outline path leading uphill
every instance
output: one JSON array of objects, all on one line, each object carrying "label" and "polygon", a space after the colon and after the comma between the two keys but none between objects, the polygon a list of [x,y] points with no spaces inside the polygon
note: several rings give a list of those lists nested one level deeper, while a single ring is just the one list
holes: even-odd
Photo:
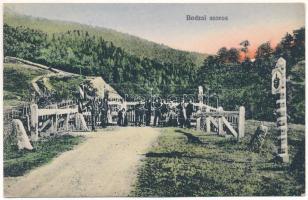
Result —
[{"label": "path leading uphill", "polygon": [[158,129],[147,127],[138,128],[134,127],[117,128],[113,131],[97,132],[91,134],[87,134],[87,140],[78,146],[73,150],[63,153],[48,164],[33,170],[24,176],[16,178],[5,178],[4,183],[4,195],[7,197],[90,197],[113,196],[128,196],[136,179],[137,171],[144,153],[146,153],[148,148],[155,142],[160,133]]}]

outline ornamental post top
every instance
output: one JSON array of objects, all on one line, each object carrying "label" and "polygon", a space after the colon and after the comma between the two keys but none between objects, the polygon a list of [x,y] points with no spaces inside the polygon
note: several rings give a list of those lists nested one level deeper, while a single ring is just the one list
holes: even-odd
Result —
[{"label": "ornamental post top", "polygon": [[277,61],[276,66],[274,67],[278,68],[281,67],[285,67],[286,65],[286,60],[284,58],[280,57]]}]

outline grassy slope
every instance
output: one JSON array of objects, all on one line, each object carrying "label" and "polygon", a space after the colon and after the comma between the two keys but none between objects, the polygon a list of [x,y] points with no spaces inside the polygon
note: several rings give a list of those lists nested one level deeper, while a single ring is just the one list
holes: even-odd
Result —
[{"label": "grassy slope", "polygon": [[[23,150],[19,151],[17,148],[10,139],[6,140],[4,144],[4,176],[21,176],[29,170],[42,165],[48,162],[62,152],[70,150],[76,145],[83,141],[82,137],[74,137],[66,135],[42,140],[32,143],[35,150],[31,151]],[[38,76],[45,75],[51,71],[41,69],[31,66],[22,64],[10,63],[4,63],[4,107],[17,106],[21,104],[29,98],[31,85],[31,80]],[[70,78],[64,77],[55,77],[50,80],[49,84],[54,90],[59,92],[59,97],[72,95],[69,91],[76,91],[72,89],[81,83],[84,80],[83,77]]]},{"label": "grassy slope", "polygon": [[199,67],[207,55],[199,53],[182,51],[176,50],[161,44],[159,44],[134,36],[109,29],[100,27],[95,27],[87,25],[77,23],[37,18],[21,15],[16,14],[11,11],[5,9],[4,18],[4,22],[12,26],[23,26],[35,29],[41,30],[50,34],[54,33],[65,32],[69,30],[82,30],[87,31],[91,34],[102,36],[104,40],[113,42],[115,46],[121,47],[128,52],[132,54],[136,55],[140,57],[147,57],[153,59],[157,59],[164,62],[171,61],[173,62],[182,60],[184,57],[191,58]]},{"label": "grassy slope", "polygon": [[16,149],[16,146],[5,145],[4,154],[4,177],[11,176],[21,176],[29,170],[42,165],[50,161],[55,157],[61,153],[65,151],[71,150],[73,147],[83,141],[84,138],[80,136],[75,137],[68,135],[63,135],[65,136],[60,136],[38,141],[33,143],[34,150],[30,151],[24,150],[20,150]]},{"label": "grassy slope", "polygon": [[[10,63],[4,63],[4,106],[6,107],[13,106],[17,106],[21,104],[25,101],[29,101],[30,96],[31,80],[38,76],[45,75],[51,71],[41,69],[27,65],[22,64]],[[50,88],[58,93],[58,98],[68,99],[72,99],[75,91],[77,91],[77,86],[82,82],[83,82],[85,77],[64,77],[58,76],[60,77],[51,77],[49,81],[47,82],[49,87]]]},{"label": "grassy slope", "polygon": [[35,77],[43,75],[49,73],[49,71],[41,69],[31,67],[27,65],[19,64],[8,63],[4,63],[3,75],[4,79],[4,83],[3,87],[4,93],[4,105],[5,107],[10,106],[15,106],[19,105],[23,102],[29,100],[31,93],[30,95],[31,82]]},{"label": "grassy slope", "polygon": [[303,125],[295,126],[290,126],[289,143],[289,149],[292,165],[278,163],[273,161],[272,150],[274,152],[277,134],[273,129],[273,124],[268,124],[271,128],[264,145],[263,150],[259,153],[250,152],[247,148],[249,140],[259,122],[253,121],[247,121],[247,133],[244,139],[238,143],[234,140],[222,137],[206,135],[203,133],[186,129],[169,128],[163,129],[162,135],[159,139],[158,144],[149,151],[138,175],[138,179],[133,196],[242,196],[301,195],[304,191],[304,127]]}]

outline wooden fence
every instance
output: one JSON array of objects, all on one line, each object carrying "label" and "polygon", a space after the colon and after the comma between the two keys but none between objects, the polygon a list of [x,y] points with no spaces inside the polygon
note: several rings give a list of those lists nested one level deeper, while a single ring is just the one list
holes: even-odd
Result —
[{"label": "wooden fence", "polygon": [[12,131],[12,120],[17,119],[21,120],[25,129],[31,136],[31,140],[37,140],[39,135],[47,135],[52,134],[63,131],[71,131],[76,130],[76,116],[74,115],[78,113],[78,108],[75,101],[71,100],[67,100],[54,104],[49,105],[39,109],[37,104],[32,104],[26,103],[22,105],[8,109],[4,109],[4,141],[9,136]]},{"label": "wooden fence", "polygon": [[30,117],[30,121],[31,139],[33,140],[37,140],[38,138],[39,133],[45,132],[46,133],[55,133],[61,131],[68,131],[73,129],[74,125],[75,114],[79,113],[78,112],[78,108],[77,105],[75,105],[63,108],[47,108],[39,109],[37,105],[33,103],[30,107],[31,112]]},{"label": "wooden fence", "polygon": [[222,107],[216,108],[214,108],[204,104],[196,104],[198,105],[195,105],[200,107],[199,111],[194,115],[197,119],[197,129],[200,130],[204,131],[207,133],[217,133],[218,135],[222,135],[231,134],[238,139],[244,137],[245,129],[245,109],[242,105],[238,111],[224,111]]},{"label": "wooden fence", "polygon": [[[46,135],[63,131],[71,131],[76,130],[76,115],[78,112],[78,108],[75,101],[64,101],[59,103],[40,108],[35,104],[26,104],[17,108],[5,111],[4,121],[12,121],[8,119],[21,119],[26,129],[31,135],[31,140],[37,140],[39,135]],[[194,109],[193,117],[191,120],[193,127],[206,133],[215,133],[219,135],[225,135],[230,134],[239,139],[240,138],[244,137],[245,127],[245,107],[240,107],[238,111],[224,111],[222,107],[216,108],[200,103],[193,103]],[[135,115],[135,107],[138,102],[126,102],[126,113],[128,125],[135,125],[136,116]],[[122,106],[120,102],[109,102],[111,114],[113,123],[116,124],[117,120],[117,113],[121,106]],[[86,111],[82,113],[86,124],[89,128],[91,125],[91,111]],[[153,123],[154,113],[152,110],[151,119],[152,125]],[[141,121],[145,122],[145,115],[143,115],[144,119]],[[99,126],[100,120],[97,120],[98,124]]]}]

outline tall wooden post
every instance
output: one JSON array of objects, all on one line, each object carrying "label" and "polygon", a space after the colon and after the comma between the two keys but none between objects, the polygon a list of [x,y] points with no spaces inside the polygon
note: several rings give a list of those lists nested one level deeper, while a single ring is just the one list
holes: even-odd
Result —
[{"label": "tall wooden post", "polygon": [[[218,119],[218,134],[221,135],[225,135],[225,133],[223,129],[223,123],[222,116],[219,116]],[[219,113],[223,111],[223,108],[222,107],[218,107],[218,111]]]},{"label": "tall wooden post", "polygon": [[[199,103],[198,110],[202,112],[203,100],[203,88],[204,87],[200,86],[198,88],[198,99]],[[199,117],[196,120],[196,128],[197,130],[201,130],[201,121],[203,124],[203,121],[205,121],[200,119],[205,117],[203,116]]]},{"label": "tall wooden post", "polygon": [[245,131],[245,107],[243,106],[241,106],[239,110],[238,126],[238,138],[240,138],[244,137]]},{"label": "tall wooden post", "polygon": [[201,117],[198,117],[196,120],[196,130],[199,131],[201,130]]},{"label": "tall wooden post", "polygon": [[54,133],[56,133],[58,130],[58,114],[55,115],[54,129]]},{"label": "tall wooden post", "polygon": [[204,87],[200,86],[198,88],[198,95],[199,107],[200,111],[202,109],[203,101],[203,88]]},{"label": "tall wooden post", "polygon": [[65,130],[68,131],[69,129],[69,122],[70,116],[69,112],[66,116],[65,121]]},{"label": "tall wooden post", "polygon": [[33,141],[37,141],[38,139],[38,108],[37,104],[33,104],[30,106],[31,114],[31,140]]},{"label": "tall wooden post", "polygon": [[[206,115],[206,131],[209,135],[211,132],[211,125],[210,116]],[[210,109],[208,108],[206,108],[206,113],[209,113],[210,111]]]},{"label": "tall wooden post", "polygon": [[277,114],[277,127],[280,132],[279,143],[278,154],[282,161],[283,162],[289,162],[288,148],[287,135],[287,117],[286,96],[286,62],[283,58],[279,58],[276,64],[275,69],[273,69],[272,74],[272,94],[277,95],[275,94],[279,94],[279,98],[276,102],[277,106],[276,112]]},{"label": "tall wooden post", "polygon": [[55,118],[52,114],[51,119],[51,129],[52,133],[56,132],[53,130],[55,130],[54,125],[54,120]]}]

